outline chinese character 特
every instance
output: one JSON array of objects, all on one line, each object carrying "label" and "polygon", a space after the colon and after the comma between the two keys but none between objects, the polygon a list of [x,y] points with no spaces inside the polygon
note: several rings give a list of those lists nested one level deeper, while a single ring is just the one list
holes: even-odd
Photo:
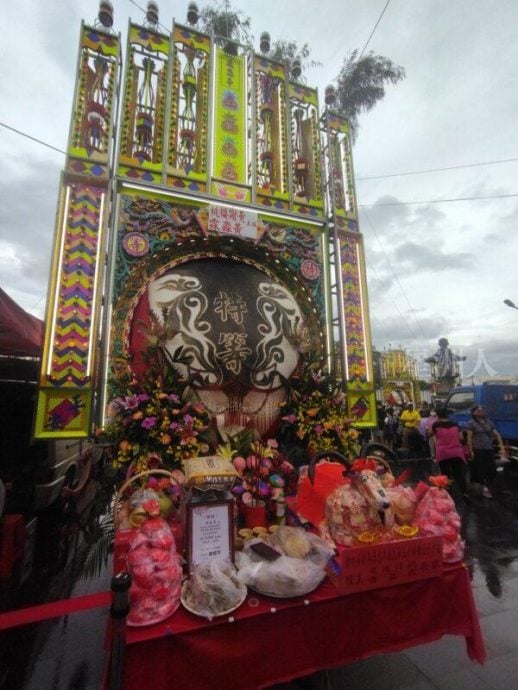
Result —
[{"label": "chinese character \u7279", "polygon": [[213,301],[215,313],[219,314],[223,322],[226,322],[228,318],[232,319],[236,324],[241,325],[243,322],[243,315],[247,313],[247,306],[245,300],[238,294],[233,292],[229,293],[220,291],[218,295]]}]

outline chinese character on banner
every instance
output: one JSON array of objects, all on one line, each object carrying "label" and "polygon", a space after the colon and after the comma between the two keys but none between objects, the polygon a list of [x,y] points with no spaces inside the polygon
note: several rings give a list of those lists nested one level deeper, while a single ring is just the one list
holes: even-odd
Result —
[{"label": "chinese character on banner", "polygon": [[209,208],[209,213],[208,230],[219,234],[239,236],[253,239],[257,239],[258,225],[257,214],[253,212],[234,209],[228,209],[223,207],[211,205]]}]

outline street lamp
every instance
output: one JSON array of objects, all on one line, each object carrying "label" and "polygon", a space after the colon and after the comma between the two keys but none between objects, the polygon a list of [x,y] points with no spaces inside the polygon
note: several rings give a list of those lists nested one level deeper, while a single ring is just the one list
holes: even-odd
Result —
[{"label": "street lamp", "polygon": [[514,302],[509,299],[506,299],[502,301],[510,308],[518,309],[518,306],[514,304]]}]

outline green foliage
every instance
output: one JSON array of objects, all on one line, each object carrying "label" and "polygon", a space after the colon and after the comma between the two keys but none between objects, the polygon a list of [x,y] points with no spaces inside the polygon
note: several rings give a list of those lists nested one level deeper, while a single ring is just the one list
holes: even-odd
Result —
[{"label": "green foliage", "polygon": [[107,513],[98,521],[94,525],[88,541],[89,545],[81,575],[81,579],[89,579],[99,577],[103,568],[107,566],[109,557],[113,549],[113,543],[115,536],[115,530],[111,513]]},{"label": "green foliage", "polygon": [[[359,115],[372,109],[385,95],[385,86],[390,83],[395,84],[405,78],[405,70],[387,58],[373,53],[358,57],[359,51],[355,48],[345,59],[337,79],[337,100],[336,111],[349,121],[353,141],[357,137],[359,126]],[[218,36],[230,39],[252,48],[251,18],[244,15],[242,11],[233,9],[229,3],[207,5],[201,12],[200,17],[202,30],[208,33],[212,31]],[[322,65],[310,59],[310,48],[306,42],[301,47],[294,41],[281,39],[274,42],[268,56],[272,60],[285,64],[290,71],[294,60],[300,59],[302,74],[309,68]]]},{"label": "green foliage", "polygon": [[321,66],[321,63],[309,59],[311,51],[307,43],[300,46],[295,41],[288,41],[280,39],[274,42],[268,56],[272,60],[287,66],[289,72],[295,59],[300,61],[302,72],[303,73],[309,68]]},{"label": "green foliage", "polygon": [[358,50],[353,50],[345,59],[337,79],[337,111],[349,121],[353,137],[356,138],[359,126],[358,119],[360,113],[370,111],[385,95],[385,85],[389,83],[395,84],[406,77],[404,68],[396,65],[388,58],[375,54],[371,51],[368,55],[358,58]]},{"label": "green foliage", "polygon": [[229,3],[218,3],[220,4],[210,5],[202,9],[200,16],[201,29],[206,33],[214,32],[216,36],[233,40],[251,48],[253,39],[251,32],[251,18],[247,16],[240,10],[236,10],[232,9]]}]

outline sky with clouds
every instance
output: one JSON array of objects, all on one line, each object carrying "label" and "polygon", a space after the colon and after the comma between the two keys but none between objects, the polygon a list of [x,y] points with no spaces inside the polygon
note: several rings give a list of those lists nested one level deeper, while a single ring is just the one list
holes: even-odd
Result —
[{"label": "sky with clouds", "polygon": [[[518,311],[504,306],[503,299],[518,300],[518,2],[510,0],[383,0],[320,0],[317,4],[308,0],[236,0],[231,4],[251,17],[254,36],[269,30],[273,41],[280,38],[310,44],[312,58],[322,64],[308,72],[307,82],[322,91],[337,75],[346,54],[356,48],[382,54],[406,69],[406,80],[388,88],[385,98],[373,111],[362,116],[354,154],[361,231],[365,238],[373,342],[378,349],[402,346],[420,361],[436,351],[438,338],[447,336],[454,351],[467,357],[463,376],[518,374]],[[18,0],[0,6],[0,20],[5,28],[1,42],[0,122],[64,151],[67,145],[81,20],[92,23],[97,15],[98,0]],[[0,286],[25,309],[40,317],[44,313],[60,173],[64,165],[64,155],[0,125]],[[114,0],[115,27],[125,38],[129,18],[141,22],[146,1]],[[159,2],[161,24],[170,27],[175,11],[177,20],[184,23],[188,0],[177,3]],[[382,18],[369,41],[369,37],[385,8]]]}]

